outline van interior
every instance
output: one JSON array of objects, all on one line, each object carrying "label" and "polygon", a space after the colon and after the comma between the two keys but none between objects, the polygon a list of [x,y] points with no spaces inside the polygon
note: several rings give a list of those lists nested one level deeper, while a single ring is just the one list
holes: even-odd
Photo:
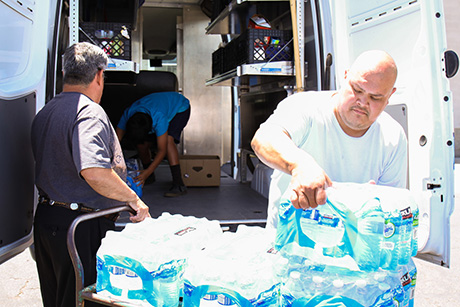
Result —
[{"label": "van interior", "polygon": [[[109,66],[105,73],[105,87],[101,103],[115,128],[125,109],[138,99],[153,92],[172,91],[180,92],[191,101],[191,117],[178,148],[181,155],[215,155],[219,157],[222,167],[219,187],[190,187],[186,195],[172,199],[162,197],[163,192],[168,189],[171,178],[167,160],[155,171],[156,183],[143,186],[143,200],[151,206],[152,217],[165,212],[206,217],[230,224],[243,222],[265,224],[269,179],[272,171],[255,157],[250,146],[250,142],[259,125],[266,120],[278,104],[294,86],[292,54],[292,28],[289,2],[283,1],[242,2],[242,3],[214,0],[158,1],[104,0],[100,1],[80,0],[78,19],[78,40],[91,42],[104,48],[116,65],[115,70]],[[265,74],[254,75],[235,72],[236,66],[222,67],[222,62],[235,62],[241,52],[248,58],[253,55],[241,50],[248,47],[241,43],[220,59],[217,54],[233,41],[244,36],[253,16],[262,17],[277,35],[286,49],[281,52],[287,54],[289,72],[281,75]],[[59,44],[63,50],[68,43],[66,24],[71,16],[72,2],[63,7]],[[305,79],[306,88],[317,89],[317,73],[308,73],[317,69],[315,63],[309,63]],[[135,157],[135,151],[127,144],[122,142],[126,158]],[[314,38],[305,44],[306,49],[314,50]],[[119,35],[124,29],[128,32],[126,36]],[[127,221],[127,215],[121,222]]]},{"label": "van interior", "polygon": [[[221,220],[232,221],[252,220],[263,224],[266,214],[269,181],[273,170],[261,163],[252,152],[250,142],[259,125],[266,120],[280,102],[297,86],[293,71],[293,48],[291,12],[288,1],[267,1],[189,0],[179,2],[159,1],[104,0],[98,1],[80,0],[78,19],[78,40],[91,42],[100,46],[110,55],[112,62],[119,61],[106,71],[105,88],[101,103],[115,128],[124,110],[137,100],[153,92],[178,91],[191,100],[192,114],[179,145],[179,153],[185,155],[218,155],[222,166],[220,187],[189,188],[188,194],[177,199],[168,199],[161,196],[170,179],[169,168],[166,160],[156,171],[156,183],[144,186],[143,200],[152,205],[151,214],[157,216],[164,212],[187,214]],[[331,53],[325,62],[318,47],[322,46],[315,18],[317,4],[304,6],[301,28],[304,32],[302,56],[302,87],[306,90],[325,90],[334,89]],[[269,29],[263,38],[280,39],[283,45],[281,52],[286,54],[285,74],[260,73],[269,62],[255,56],[262,37],[251,41],[249,28],[257,17],[268,24]],[[69,42],[67,26],[71,17],[72,3],[63,6],[61,18],[59,46],[63,51]],[[392,106],[389,111],[400,118],[403,127],[407,125],[404,115],[404,106]],[[128,144],[121,142],[127,159],[136,154]],[[243,63],[263,66],[257,73],[252,73]],[[231,197],[226,197],[226,189],[232,189]],[[214,195],[205,202],[204,195]],[[211,214],[217,210],[224,210],[218,214]],[[329,66],[322,68],[323,61]],[[56,84],[60,84],[58,75]]]}]

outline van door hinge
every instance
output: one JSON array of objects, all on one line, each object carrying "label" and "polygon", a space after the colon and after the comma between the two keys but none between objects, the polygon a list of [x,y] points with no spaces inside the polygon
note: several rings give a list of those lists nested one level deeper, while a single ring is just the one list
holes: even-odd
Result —
[{"label": "van door hinge", "polygon": [[437,188],[441,188],[441,184],[427,183],[427,190],[432,190]]}]

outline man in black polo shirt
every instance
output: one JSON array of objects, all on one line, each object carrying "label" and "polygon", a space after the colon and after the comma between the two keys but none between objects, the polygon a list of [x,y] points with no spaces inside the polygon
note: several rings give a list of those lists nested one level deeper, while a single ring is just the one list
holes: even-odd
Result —
[{"label": "man in black polo shirt", "polygon": [[[43,302],[45,306],[75,306],[75,277],[71,260],[67,251],[66,240],[67,230],[74,219],[85,212],[128,204],[137,212],[130,217],[133,222],[139,222],[149,216],[148,208],[126,184],[126,168],[119,142],[107,116],[99,104],[104,85],[104,73],[108,60],[106,55],[99,47],[86,43],[76,43],[65,51],[63,62],[64,81],[63,92],[54,98],[37,114],[32,125],[32,144],[36,165],[35,182],[40,195],[40,200],[34,220],[34,239],[37,265]],[[75,236],[78,251],[83,264],[85,286],[92,284],[96,281],[96,253],[107,230],[114,229],[114,221],[103,217],[83,222],[78,226]]]}]

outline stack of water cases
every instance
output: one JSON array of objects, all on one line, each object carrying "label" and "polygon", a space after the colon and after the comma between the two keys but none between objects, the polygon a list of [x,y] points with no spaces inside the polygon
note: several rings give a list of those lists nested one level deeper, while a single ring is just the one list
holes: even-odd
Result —
[{"label": "stack of water cases", "polygon": [[140,223],[128,224],[122,232],[109,231],[103,240],[100,248],[97,253],[97,280],[96,287],[97,293],[111,298],[115,301],[124,302],[139,306],[175,307],[179,305],[179,301],[183,287],[183,275],[187,265],[187,258],[197,251],[201,250],[214,241],[220,241],[222,237],[222,231],[217,221],[210,221],[204,218],[187,217],[165,213],[156,219],[147,219]]},{"label": "stack of water cases", "polygon": [[332,305],[340,301],[347,306],[413,306],[417,270],[411,257],[416,255],[418,249],[417,242],[417,231],[419,210],[409,190],[365,184],[337,184],[327,190],[327,204],[311,210],[295,209],[287,198],[282,199],[280,206],[280,217],[275,245],[284,259],[283,276],[282,280],[284,305],[313,306],[320,302]]}]

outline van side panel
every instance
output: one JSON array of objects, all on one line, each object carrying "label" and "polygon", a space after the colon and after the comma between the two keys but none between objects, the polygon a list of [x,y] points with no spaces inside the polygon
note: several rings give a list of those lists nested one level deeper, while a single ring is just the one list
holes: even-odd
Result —
[{"label": "van side panel", "polygon": [[30,140],[31,124],[36,112],[42,108],[45,102],[46,69],[50,54],[48,50],[50,34],[54,31],[55,19],[55,11],[59,0],[24,1],[0,0],[0,39],[1,43],[0,48],[0,200],[0,264],[22,251],[32,244],[32,231],[34,208],[37,199],[34,184],[34,164]]},{"label": "van side panel", "polygon": [[30,144],[30,127],[35,114],[36,102],[36,95],[34,93],[12,100],[0,100],[0,175],[0,206],[1,210],[0,219],[0,254],[3,254],[2,249],[9,249],[8,253],[0,257],[0,263],[20,252],[31,243],[34,206],[34,165],[32,152]]}]

